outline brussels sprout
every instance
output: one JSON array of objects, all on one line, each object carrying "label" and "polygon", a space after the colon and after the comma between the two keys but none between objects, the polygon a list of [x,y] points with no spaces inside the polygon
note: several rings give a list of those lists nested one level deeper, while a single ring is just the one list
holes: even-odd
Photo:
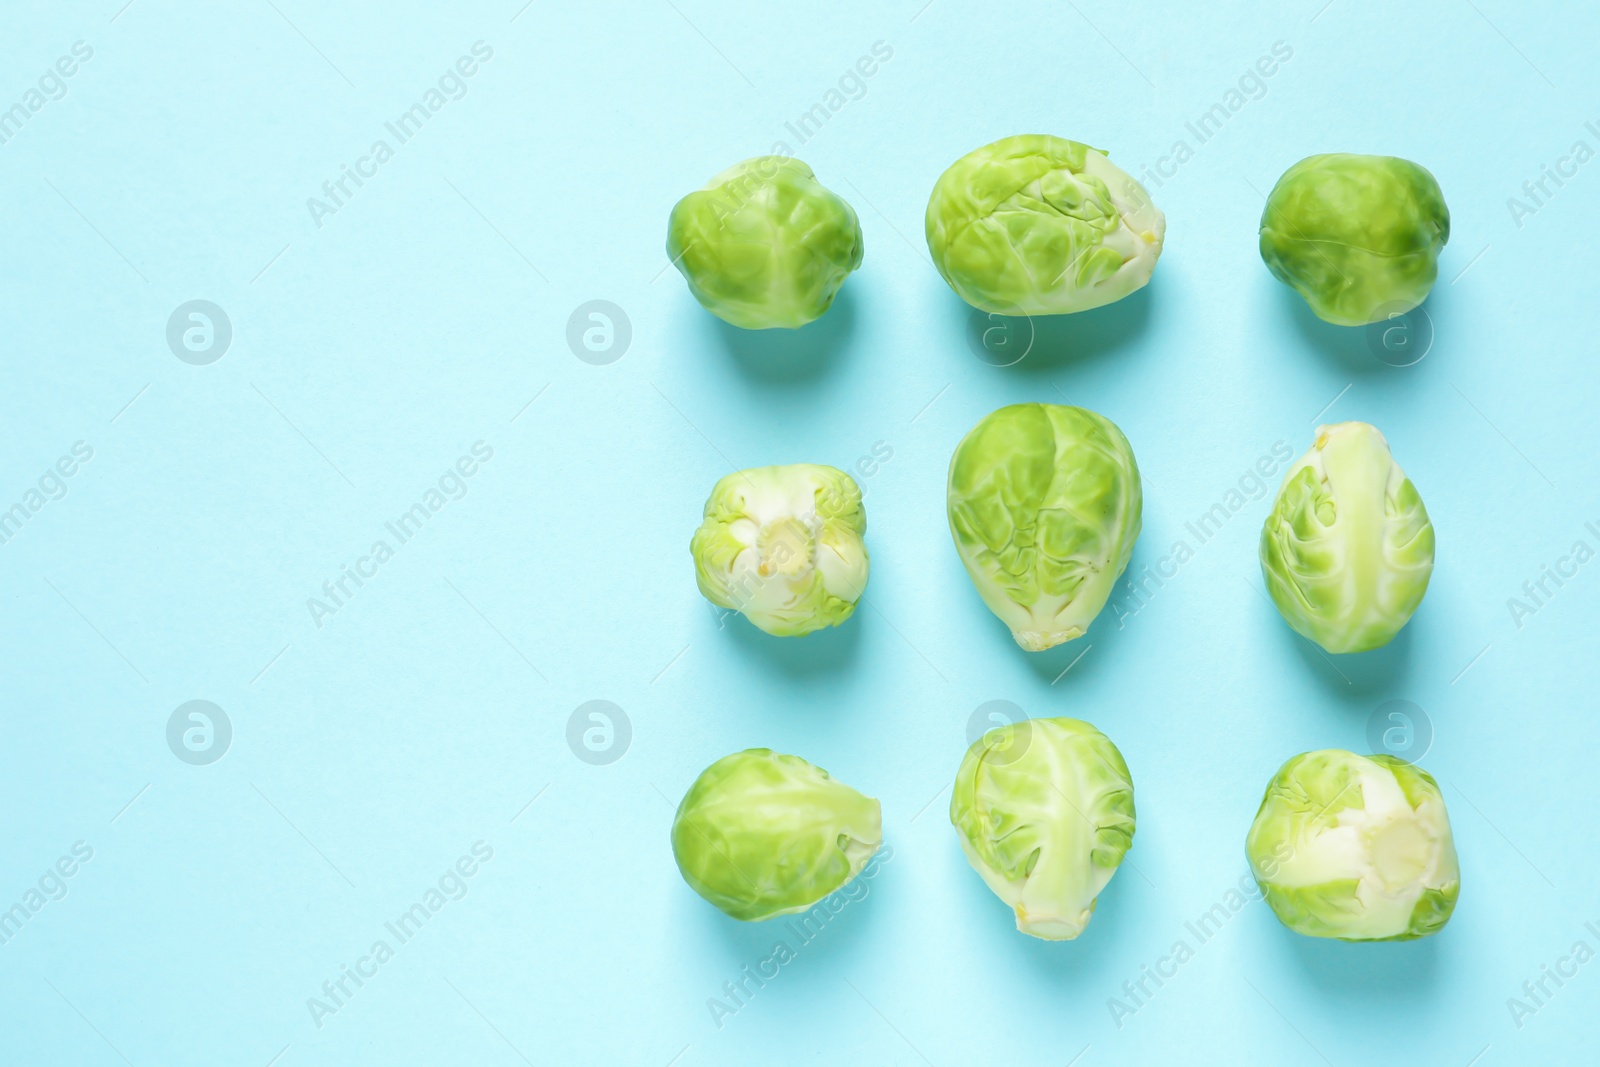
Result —
[{"label": "brussels sprout", "polygon": [[685,881],[695,892],[733,918],[751,922],[802,911],[856,877],[882,842],[880,803],[829,777],[828,773],[801,758],[755,747],[722,758],[701,773],[678,806],[671,833],[674,858]]},{"label": "brussels sprout", "polygon": [[1071,718],[1029,719],[989,730],[968,749],[956,777],[949,814],[967,858],[995,894],[1014,909],[1018,931],[1046,940],[1070,940],[1083,933],[1101,893],[1130,847],[1135,829],[1133,783],[1117,746],[1091,725]]},{"label": "brussels sprout", "polygon": [[1129,560],[1141,525],[1142,491],[1137,465],[1127,440],[1113,422],[1084,408],[1032,403],[1003,407],[983,419],[957,446],[949,468],[947,510],[955,545],[983,601],[1011,630],[1016,642],[1027,651],[1040,651],[1082,636],[1104,605]]},{"label": "brussels sprout", "polygon": [[1352,941],[1409,940],[1437,933],[1449,920],[1460,890],[1459,868],[1447,812],[1437,784],[1429,773],[1388,754],[1365,757],[1343,750],[1321,750],[1298,755],[1286,762],[1269,785],[1246,841],[1249,863],[1266,900],[1283,925],[1301,934]]},{"label": "brussels sprout", "polygon": [[859,487],[848,474],[827,465],[798,464],[748,469],[719,479],[704,508],[704,520],[690,541],[699,588],[706,598],[720,607],[740,611],[760,629],[778,636],[800,636],[848,620],[867,582],[869,563],[863,537],[867,525]]},{"label": "brussels sprout", "polygon": [[1425,168],[1401,158],[1350,154],[1326,154],[1308,157],[1286,170],[1268,197],[1260,225],[1260,254],[1273,275],[1297,290],[1318,317],[1335,325],[1354,326],[1376,322],[1410,310],[1424,301],[1436,279],[1438,255],[1449,239],[1450,215],[1434,177]]},{"label": "brussels sprout", "polygon": [[714,176],[706,186],[682,198],[671,212],[666,250],[700,304],[722,319],[743,329],[799,328],[826,313],[848,274],[861,266],[864,244],[857,216],[848,203],[820,184],[807,164],[782,155],[748,159]]},{"label": "brussels sprout", "polygon": [[948,168],[935,185],[925,215],[926,238],[935,266],[957,295],[978,309],[1004,315],[1049,315],[1082,311],[1112,303],[1146,285],[1162,249],[1166,220],[1137,181],[1110,162],[1102,152],[1077,142],[1044,134],[1008,137],[967,154]]},{"label": "brussels sprout", "polygon": [[1405,626],[1426,593],[1433,565],[1435,540],[1432,525],[1417,490],[1392,457],[1386,440],[1375,427],[1359,421],[1319,427],[1313,448],[1289,468],[1261,534],[1259,552],[1265,584],[1278,610],[1295,630],[1331,653],[1361,652],[1385,645]]}]

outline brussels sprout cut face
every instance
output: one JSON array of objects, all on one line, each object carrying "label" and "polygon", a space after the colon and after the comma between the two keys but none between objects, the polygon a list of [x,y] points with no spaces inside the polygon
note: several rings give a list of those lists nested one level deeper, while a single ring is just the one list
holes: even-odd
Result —
[{"label": "brussels sprout cut face", "polygon": [[948,477],[947,512],[956,547],[984,602],[1011,630],[1016,642],[1027,651],[1041,651],[1083,635],[1106,601],[1130,557],[1140,530],[1142,499],[1139,471],[1127,439],[1109,419],[1079,407],[1021,403],[1000,409],[983,419],[959,444],[953,456]]},{"label": "brussels sprout cut face", "polygon": [[1259,554],[1266,586],[1281,614],[1295,630],[1331,653],[1361,652],[1387,644],[1409,620],[1425,594],[1433,567],[1435,536],[1419,493],[1391,456],[1386,440],[1376,428],[1363,422],[1319,427],[1313,448],[1289,469],[1261,535]]},{"label": "brussels sprout cut face", "polygon": [[1427,170],[1407,160],[1384,156],[1330,154],[1308,157],[1287,170],[1270,193],[1260,224],[1260,253],[1273,275],[1295,289],[1323,321],[1351,327],[1379,321],[1421,305],[1437,277],[1437,258],[1450,237],[1450,216],[1437,182]]},{"label": "brussels sprout cut face", "polygon": [[1088,723],[1068,718],[1030,719],[989,731],[967,751],[956,778],[949,814],[968,860],[994,893],[1014,909],[1018,931],[1046,940],[1069,940],[1083,933],[1098,898],[1130,847],[1135,828],[1133,785],[1124,760],[1112,742]]},{"label": "brussels sprout cut face", "polygon": [[760,629],[778,636],[798,636],[841,623],[851,615],[868,579],[868,558],[863,539],[867,524],[858,485],[848,474],[827,465],[797,464],[749,469],[719,479],[705,506],[704,520],[690,542],[700,592],[714,604],[741,612]]},{"label": "brussels sprout cut face", "polygon": [[754,921],[802,911],[850,881],[860,872],[882,842],[880,805],[801,758],[758,747],[724,757],[708,767],[688,790],[677,810],[672,829],[673,854],[684,879],[695,892],[735,919]]},{"label": "brussels sprout cut face", "polygon": [[746,329],[798,328],[826,313],[847,275],[861,265],[863,254],[862,235],[855,211],[841,198],[817,182],[810,167],[798,160],[779,155],[749,159],[715,176],[705,187],[686,196],[673,207],[666,249],[700,304],[727,322]]},{"label": "brussels sprout cut face", "polygon": [[926,239],[936,268],[956,293],[969,304],[986,311],[1006,315],[1052,315],[1087,310],[1119,300],[1147,284],[1161,251],[1166,221],[1140,185],[1098,151],[1080,143],[1046,135],[1018,135],[998,141],[959,158],[936,182],[925,216]]},{"label": "brussels sprout cut face", "polygon": [[1459,893],[1459,868],[1447,812],[1435,779],[1419,768],[1389,755],[1359,756],[1340,749],[1304,753],[1286,762],[1269,785],[1245,845],[1253,873],[1269,905],[1284,925],[1301,934],[1353,941],[1414,939],[1438,932],[1450,918]]}]

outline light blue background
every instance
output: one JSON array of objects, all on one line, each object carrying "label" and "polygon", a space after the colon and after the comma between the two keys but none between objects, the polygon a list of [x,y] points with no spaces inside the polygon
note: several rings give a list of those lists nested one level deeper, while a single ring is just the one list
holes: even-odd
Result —
[{"label": "light blue background", "polygon": [[[0,41],[0,107],[16,103],[77,40],[94,55],[0,150],[0,508],[12,506],[78,440],[94,455],[1,551],[0,908],[20,900],[78,840],[94,854],[0,951],[0,1060],[21,1064],[566,1064],[1357,1063],[1390,1052],[1430,1065],[1592,1062],[1600,964],[1591,963],[1518,1029],[1505,1003],[1597,921],[1596,562],[1517,627],[1506,602],[1600,523],[1595,373],[1598,161],[1517,226],[1505,202],[1600,122],[1592,8],[1490,0],[1168,3],[720,4],[706,0],[362,5],[106,1],[9,7]],[[1262,596],[1254,542],[1269,501],[1252,499],[1134,616],[1101,618],[1084,641],[1028,657],[982,606],[948,542],[943,476],[959,436],[993,407],[1024,400],[1085,404],[1123,427],[1146,475],[1145,528],[1129,573],[1154,564],[1280,440],[1302,453],[1318,419],[1374,421],[1422,492],[1438,531],[1438,564],[1423,608],[1390,648],[1332,663],[1290,631]],[[1426,942],[1359,946],[1297,938],[1252,902],[1119,1029],[1107,1004],[1246,873],[1241,843],[1269,776],[1288,755],[1331,745],[1365,750],[1368,717],[1390,698],[1423,708],[1461,856],[1464,888],[1450,927]],[[1153,194],[1170,227],[1152,286],[1117,307],[1057,325],[1019,366],[989,367],[967,347],[967,312],[927,263],[920,220],[932,181],[964,151],[1023,130],[1081,138],[1135,170],[1188,139],[1196,155]],[[799,753],[881,800],[892,855],[856,902],[719,1029],[706,1004],[784,932],[727,920],[684,887],[667,846],[674,803],[704,764],[751,744]],[[1085,936],[1065,945],[1025,939],[962,858],[944,812],[972,710],[991,699],[1097,723],[1123,750],[1138,784],[1139,834]],[[1434,171],[1453,210],[1425,360],[1401,369],[1376,361],[1361,333],[1322,326],[1258,261],[1260,196],[1292,161],[1321,150],[1404,154]],[[716,615],[696,593],[687,545],[710,485],[731,468],[802,460],[851,467],[878,444],[894,454],[864,482],[873,566],[867,605],[840,631],[783,642]],[[797,336],[743,335],[699,309],[661,252],[670,205],[714,172],[783,141],[860,212],[867,256],[829,316]],[[305,206],[480,39],[494,57],[320,229]],[[480,439],[494,457],[320,629],[306,605]],[[319,1029],[306,1004],[481,840],[494,858]],[[192,698],[225,708],[235,735],[219,763],[190,767],[166,746],[167,717]],[[221,361],[193,367],[167,349],[167,317],[192,298],[224,307],[235,335]],[[564,340],[573,308],[599,297],[626,309],[633,343],[612,365],[582,363]],[[622,706],[634,736],[620,761],[590,766],[564,740],[572,710],[594,698]],[[1294,55],[1208,144],[1184,130],[1280,40]],[[894,55],[804,146],[785,129],[880,40]]]}]

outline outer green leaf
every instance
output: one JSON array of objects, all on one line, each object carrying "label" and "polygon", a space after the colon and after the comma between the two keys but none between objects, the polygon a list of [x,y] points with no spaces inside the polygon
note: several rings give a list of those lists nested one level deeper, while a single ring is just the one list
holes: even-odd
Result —
[{"label": "outer green leaf", "polygon": [[1140,530],[1142,497],[1138,467],[1126,438],[1110,420],[1080,407],[1020,403],[987,415],[957,446],[948,475],[947,512],[956,547],[984,602],[1011,630],[1019,646],[1038,652],[1082,635],[1101,610],[1128,561]]},{"label": "outer green leaf", "polygon": [[1014,909],[1019,931],[1047,940],[1075,939],[1088,923],[1096,901],[1130,847],[1136,826],[1132,778],[1117,747],[1090,724],[1069,718],[1031,719],[990,730],[967,751],[956,778],[949,814],[967,858],[995,894]]},{"label": "outer green leaf", "polygon": [[749,159],[715,176],[705,187],[682,198],[671,212],[666,250],[700,304],[724,320],[743,329],[798,328],[826,313],[845,278],[863,262],[863,240],[856,214],[847,202],[817,182],[810,167],[799,160],[779,155]]},{"label": "outer green leaf", "polygon": [[1284,764],[1269,785],[1245,844],[1252,871],[1269,905],[1283,924],[1304,935],[1355,941],[1413,939],[1435,933],[1447,923],[1459,894],[1460,876],[1448,815],[1436,782],[1424,771],[1388,755],[1363,757],[1339,749],[1300,754]]},{"label": "outer green leaf", "polygon": [[799,464],[748,469],[724,477],[716,483],[704,509],[704,520],[690,541],[700,591],[711,603],[741,612],[760,629],[778,636],[800,636],[849,619],[868,579],[869,562],[863,538],[867,526],[859,486],[848,474],[827,465]]},{"label": "outer green leaf", "polygon": [[1259,553],[1266,586],[1281,614],[1295,630],[1332,653],[1360,652],[1386,645],[1408,621],[1425,595],[1433,567],[1435,540],[1433,528],[1418,492],[1392,457],[1383,435],[1367,423],[1351,422],[1318,428],[1315,446],[1289,469],[1261,533]]},{"label": "outer green leaf", "polygon": [[673,854],[684,879],[698,894],[735,919],[751,921],[802,911],[856,877],[882,842],[880,803],[831,778],[825,771],[798,757],[754,747],[722,758],[703,771],[680,802],[672,828]]},{"label": "outer green leaf", "polygon": [[1260,227],[1260,252],[1272,274],[1298,291],[1320,318],[1338,325],[1364,325],[1410,310],[1424,301],[1436,279],[1438,256],[1450,237],[1450,217],[1438,184],[1425,168],[1401,158],[1350,154],[1329,154],[1307,157],[1285,172],[1268,197]]},{"label": "outer green leaf", "polygon": [[988,312],[1011,315],[1044,315],[1077,312],[1113,302],[1146,285],[1161,251],[1166,222],[1141,185],[1096,150],[1077,142],[1046,135],[1018,135],[979,148],[953,163],[936,182],[925,215],[926,239],[937,270],[964,301]]}]

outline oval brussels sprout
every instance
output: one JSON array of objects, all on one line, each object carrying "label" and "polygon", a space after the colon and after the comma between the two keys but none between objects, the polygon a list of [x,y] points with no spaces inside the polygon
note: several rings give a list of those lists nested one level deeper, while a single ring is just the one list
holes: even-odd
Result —
[{"label": "oval brussels sprout", "polygon": [[1436,781],[1422,769],[1390,755],[1360,756],[1344,750],[1325,750],[1299,754],[1284,764],[1268,787],[1245,844],[1251,868],[1268,904],[1284,925],[1301,934],[1352,941],[1409,940],[1435,933],[1448,922],[1460,891],[1459,868],[1446,808]]},{"label": "oval brussels sprout", "polygon": [[1029,719],[990,730],[968,749],[956,777],[949,815],[968,860],[996,895],[1014,909],[1018,931],[1046,940],[1070,940],[1083,933],[1101,893],[1130,847],[1135,829],[1133,783],[1117,746],[1091,725],[1071,718]]},{"label": "oval brussels sprout", "polygon": [[948,474],[947,513],[957,551],[985,603],[1011,630],[1016,642],[1027,651],[1040,651],[1082,636],[1104,605],[1129,560],[1141,525],[1142,495],[1140,477],[1131,447],[1117,426],[1103,416],[1079,407],[1030,403],[1003,407],[983,419],[956,447]]},{"label": "oval brussels sprout", "polygon": [[1049,315],[1082,311],[1117,301],[1147,284],[1162,249],[1166,220],[1137,181],[1110,162],[1103,153],[1084,144],[1048,135],[1019,135],[1003,139],[967,154],[949,167],[935,185],[925,215],[925,236],[936,268],[959,297],[980,310],[1007,315]]},{"label": "oval brussels sprout", "polygon": [[1420,165],[1395,157],[1343,154],[1309,156],[1287,170],[1270,192],[1261,220],[1259,253],[1274,276],[1297,290],[1318,317],[1335,325],[1354,326],[1376,322],[1410,310],[1423,302],[1436,279],[1438,255],[1449,239],[1450,215],[1434,177]]},{"label": "oval brussels sprout", "polygon": [[722,319],[743,329],[799,328],[826,313],[847,275],[861,265],[864,244],[857,216],[848,203],[820,184],[807,164],[781,155],[749,159],[716,175],[706,186],[685,196],[672,208],[666,250],[700,304]]},{"label": "oval brussels sprout", "polygon": [[704,508],[704,520],[693,536],[691,546],[700,591],[713,604],[742,613],[760,629],[778,636],[800,636],[849,619],[868,579],[869,561],[864,542],[866,522],[859,486],[848,474],[828,465],[796,464],[749,469],[725,476],[717,482]]},{"label": "oval brussels sprout", "polygon": [[1392,457],[1386,440],[1376,428],[1361,421],[1319,427],[1313,448],[1289,468],[1261,534],[1259,553],[1265,584],[1280,613],[1296,631],[1331,653],[1363,652],[1386,644],[1405,626],[1425,594],[1433,568],[1435,540],[1432,525],[1417,490]]},{"label": "oval brussels sprout", "polygon": [[827,772],[798,757],[754,747],[719,759],[703,771],[681,800],[670,832],[675,859],[685,881],[694,891],[734,919],[753,921],[802,911],[856,877],[882,842],[880,803],[831,778]]}]

